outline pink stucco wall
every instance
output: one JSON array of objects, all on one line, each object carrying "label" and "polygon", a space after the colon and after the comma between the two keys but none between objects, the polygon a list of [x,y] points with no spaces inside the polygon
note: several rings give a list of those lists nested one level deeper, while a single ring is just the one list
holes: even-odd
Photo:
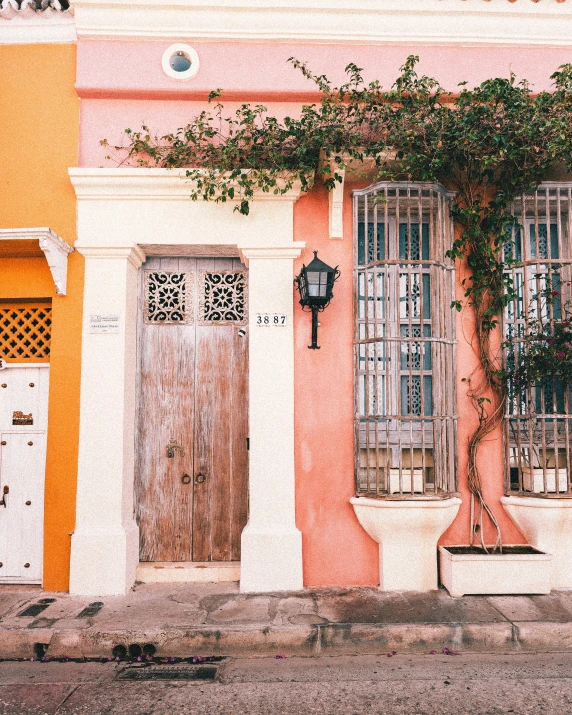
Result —
[{"label": "pink stucco wall", "polygon": [[[477,416],[468,396],[468,383],[463,380],[470,377],[475,385],[479,383],[479,363],[475,341],[475,329],[474,315],[470,309],[457,313],[456,336],[458,341],[456,353],[457,361],[457,409],[459,417],[458,428],[458,467],[457,472],[458,486],[462,499],[462,504],[457,517],[439,543],[450,545],[469,543],[470,533],[470,493],[468,487],[468,440],[478,424]],[[502,436],[502,428],[500,427],[480,445],[478,466],[481,474],[485,499],[492,508],[501,529],[504,544],[526,543],[526,540],[508,517],[500,502],[500,498],[504,493],[504,456]],[[456,298],[463,301],[464,289],[461,282],[467,275],[467,267],[462,264],[456,266]],[[484,540],[488,545],[496,541],[496,532],[486,515],[483,520],[484,526]],[[480,536],[476,535],[475,542],[479,543]]]},{"label": "pink stucco wall", "polygon": [[296,271],[313,259],[313,250],[318,250],[320,258],[330,265],[339,267],[341,275],[335,286],[334,297],[328,309],[320,314],[318,338],[319,350],[308,350],[311,334],[311,316],[297,305],[295,312],[295,386],[296,504],[297,524],[303,536],[304,583],[309,586],[350,585],[375,585],[379,583],[378,560],[378,546],[359,525],[349,501],[354,492],[354,459],[353,432],[354,404],[353,391],[354,373],[353,350],[353,269],[351,196],[349,186],[346,191],[344,219],[345,240],[333,240],[328,238],[328,196],[322,187],[297,202],[295,216],[295,238],[306,242],[306,248],[295,267]]},{"label": "pink stucco wall", "polygon": [[318,44],[231,42],[189,42],[199,53],[200,67],[198,75],[190,81],[182,82],[165,76],[160,68],[163,51],[178,39],[149,41],[125,41],[83,40],[78,42],[77,89],[80,96],[116,96],[171,98],[203,98],[213,89],[222,88],[241,101],[256,97],[283,97],[288,94],[302,95],[315,92],[315,87],[286,62],[291,55],[307,63],[316,74],[325,74],[338,85],[345,80],[344,68],[352,62],[363,68],[366,81],[378,79],[386,89],[394,82],[399,68],[410,54],[420,55],[419,72],[436,77],[446,89],[454,91],[461,80],[475,85],[490,77],[508,76],[511,70],[520,78],[527,78],[535,91],[551,88],[549,77],[559,65],[570,61],[569,49],[534,47],[452,47],[415,45],[389,46]]},{"label": "pink stucco wall", "polygon": [[[328,239],[328,199],[324,189],[316,189],[296,204],[295,223],[296,240],[306,241],[306,249],[296,265],[296,270],[312,259],[312,251],[317,250],[324,261],[341,269],[341,276],[335,287],[335,296],[329,308],[320,315],[319,351],[309,350],[311,318],[297,305],[295,315],[296,425],[296,494],[297,524],[303,535],[304,581],[307,586],[350,585],[378,585],[378,545],[362,530],[348,501],[354,492],[353,439],[353,348],[352,213],[351,190],[360,187],[349,184],[345,189],[344,228],[345,238],[341,240]],[[474,323],[470,310],[457,314],[457,390],[459,422],[458,427],[458,485],[463,501],[459,514],[439,543],[452,545],[468,543],[470,531],[470,495],[467,482],[468,440],[478,421],[467,395],[467,383],[462,381],[473,374],[479,363],[472,342]],[[482,472],[484,494],[500,524],[504,544],[527,542],[507,516],[500,502],[504,489],[502,434],[499,428],[481,447],[479,464]],[[457,298],[462,299],[464,290],[460,282],[466,274],[464,266],[457,266]],[[485,543],[493,543],[497,535],[485,517]]]},{"label": "pink stucco wall", "polygon": [[[204,104],[207,93],[218,86],[226,90],[228,110],[241,101],[264,101],[271,112],[279,116],[298,113],[301,101],[316,101],[315,88],[285,62],[292,55],[307,61],[316,73],[325,73],[337,83],[343,81],[343,67],[351,61],[365,68],[366,79],[378,78],[388,88],[408,53],[421,55],[419,71],[435,76],[452,92],[463,79],[472,85],[492,76],[507,76],[510,70],[530,81],[534,90],[550,89],[549,75],[570,58],[566,49],[482,47],[392,47],[198,42],[192,43],[201,58],[201,70],[193,81],[181,83],[162,74],[160,57],[171,41],[132,42],[83,40],[78,43],[77,89],[81,99],[80,166],[112,166],[104,157],[109,151],[99,145],[102,138],[120,144],[124,128],[138,129],[143,123],[159,134],[184,126]],[[310,316],[295,308],[296,432],[296,495],[297,523],[303,534],[305,584],[309,585],[374,585],[378,583],[377,545],[361,530],[348,500],[353,493],[353,360],[352,235],[351,188],[348,184],[344,211],[344,240],[328,239],[328,197],[321,187],[300,199],[295,208],[295,240],[305,241],[307,248],[294,269],[311,259],[313,249],[330,265],[339,265],[341,272],[332,306],[320,316],[319,351],[307,350],[310,337]],[[457,379],[459,423],[458,439],[459,451],[458,478],[463,504],[456,520],[441,540],[446,544],[467,543],[469,535],[469,501],[467,485],[467,441],[477,421],[462,381],[478,364],[471,340],[473,329],[470,311],[463,311],[457,318]],[[501,524],[505,543],[523,543],[523,538],[503,511],[499,501],[504,489],[502,438],[498,431],[482,446],[481,467],[485,480],[485,492]],[[464,269],[461,265],[458,269],[458,297],[463,297],[460,282]],[[493,532],[487,525],[484,540],[491,542]]]}]

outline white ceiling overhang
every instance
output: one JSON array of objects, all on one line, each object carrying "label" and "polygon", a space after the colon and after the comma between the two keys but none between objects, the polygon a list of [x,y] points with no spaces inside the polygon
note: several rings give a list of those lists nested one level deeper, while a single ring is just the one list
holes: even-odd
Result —
[{"label": "white ceiling overhang", "polygon": [[49,228],[45,227],[34,228],[0,229],[0,258],[20,258],[45,257],[54,281],[56,294],[61,295],[66,295],[67,281],[67,264],[69,255],[75,249],[68,245],[65,241]]}]

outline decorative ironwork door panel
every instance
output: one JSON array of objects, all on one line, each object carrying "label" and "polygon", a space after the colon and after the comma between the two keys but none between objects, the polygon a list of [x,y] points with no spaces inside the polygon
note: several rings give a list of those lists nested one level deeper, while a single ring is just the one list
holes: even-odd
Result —
[{"label": "decorative ironwork door panel", "polygon": [[245,267],[236,259],[152,258],[143,267],[143,291],[139,323],[140,383],[138,444],[137,453],[138,510],[141,561],[234,561],[240,559],[240,535],[247,521],[248,488],[247,430],[248,420],[247,398],[248,351],[247,332],[247,275]]},{"label": "decorative ironwork door panel", "polygon": [[7,368],[0,371],[0,583],[41,583],[43,570],[43,538],[44,490],[49,371],[49,365],[22,365],[9,362]]}]

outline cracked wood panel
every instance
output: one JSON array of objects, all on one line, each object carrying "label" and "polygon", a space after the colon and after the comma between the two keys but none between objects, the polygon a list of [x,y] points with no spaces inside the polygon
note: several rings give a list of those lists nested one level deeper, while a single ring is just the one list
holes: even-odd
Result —
[{"label": "cracked wood panel", "polygon": [[[238,336],[239,327],[231,325],[198,325],[198,297],[195,293],[193,301],[195,314],[191,323],[182,325],[149,325],[140,320],[140,357],[141,361],[138,451],[138,514],[141,533],[141,561],[232,561],[240,559],[240,535],[247,518],[247,457],[246,444],[248,413],[247,404],[247,337]],[[196,293],[199,269],[222,270],[244,268],[237,259],[163,258],[149,259],[143,268],[192,272]],[[166,457],[166,446],[172,439],[182,446],[184,455],[177,450],[172,460]],[[182,474],[188,474],[192,480],[185,485],[181,480]]]},{"label": "cracked wood panel", "polygon": [[[194,325],[156,324],[141,323],[140,364],[140,420],[138,454],[138,511],[140,530],[140,557],[142,561],[190,561],[192,552],[192,485],[183,483],[181,479],[184,473],[193,474],[194,379],[195,338]],[[149,260],[144,267],[166,270],[191,270],[195,267],[192,259],[170,259]],[[178,450],[172,459],[167,458],[166,448],[172,439],[182,446],[184,456]]]},{"label": "cracked wood panel", "polygon": [[[194,484],[193,535],[193,561],[227,561],[240,559],[240,534],[246,522],[247,484],[246,446],[247,426],[247,394],[240,381],[241,375],[245,386],[247,371],[247,338],[238,336],[239,327],[231,325],[196,325],[197,357],[196,361],[195,434],[195,475],[202,474],[206,481]],[[197,276],[201,269],[226,270],[240,268],[238,260],[197,259]]]},{"label": "cracked wood panel", "polygon": [[241,337],[236,329],[232,330],[233,367],[230,380],[230,391],[232,407],[232,419],[230,439],[232,447],[231,452],[230,530],[230,560],[240,560],[240,540],[242,531],[248,521],[248,453],[246,447],[248,432],[248,343],[246,337]]}]

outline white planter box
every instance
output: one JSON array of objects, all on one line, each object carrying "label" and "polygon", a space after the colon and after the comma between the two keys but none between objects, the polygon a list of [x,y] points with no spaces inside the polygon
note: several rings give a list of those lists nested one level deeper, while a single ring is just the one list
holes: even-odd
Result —
[{"label": "white planter box", "polygon": [[[441,582],[453,597],[460,597],[467,594],[507,595],[514,594],[548,594],[551,589],[551,565],[552,555],[537,550],[532,547],[504,546],[504,553],[487,554],[483,553],[467,553],[470,547],[461,547],[455,546],[447,547],[439,546]],[[528,553],[515,553],[515,549],[527,548]],[[454,553],[462,549],[466,552]]]},{"label": "white planter box", "polygon": [[[400,478],[399,469],[391,468],[389,471],[389,493],[398,493],[401,491],[406,494],[411,492],[411,470],[408,468],[403,468],[401,472],[402,491],[400,488]],[[413,469],[413,484],[415,493],[423,493],[423,470],[419,468],[420,469]]]},{"label": "white planter box", "polygon": [[[523,483],[523,490],[538,493],[542,493],[545,491],[544,486],[544,470],[540,468],[522,467]],[[546,492],[556,493],[556,470],[553,468],[546,468]],[[567,472],[565,468],[558,469],[558,490],[563,493],[567,493]]]}]

